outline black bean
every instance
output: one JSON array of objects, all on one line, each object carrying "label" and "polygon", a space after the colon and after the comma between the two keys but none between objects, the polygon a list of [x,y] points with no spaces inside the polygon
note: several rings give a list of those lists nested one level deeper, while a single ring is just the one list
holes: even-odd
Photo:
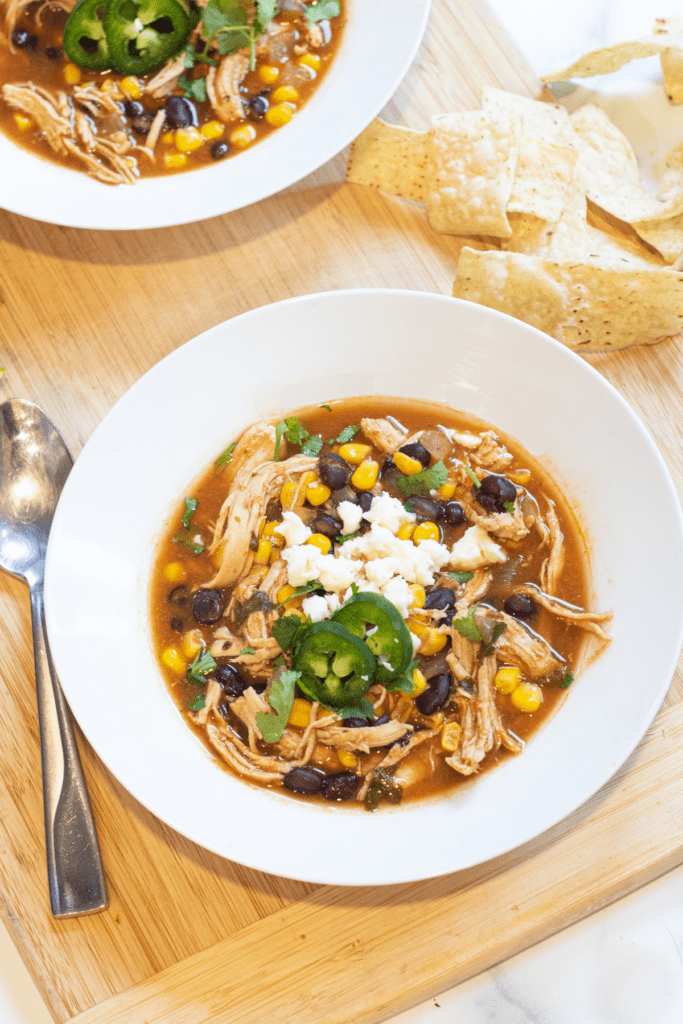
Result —
[{"label": "black bean", "polygon": [[427,609],[435,609],[445,611],[454,609],[456,602],[456,598],[454,592],[448,587],[441,587],[433,590],[428,593],[425,599],[424,607]]},{"label": "black bean", "polygon": [[354,503],[360,506],[363,511],[366,512],[370,510],[374,496],[370,491],[361,491],[356,493]]},{"label": "black bean", "polygon": [[196,109],[193,103],[185,97],[172,95],[167,98],[165,105],[166,123],[169,127],[174,129],[198,125],[198,118]]},{"label": "black bean", "polygon": [[195,52],[198,54],[202,54],[206,48],[206,44],[205,40],[200,37],[195,40]]},{"label": "black bean", "polygon": [[123,107],[125,115],[129,118],[134,118],[145,112],[143,104],[136,100],[128,100],[124,103]]},{"label": "black bean", "polygon": [[332,538],[339,536],[342,532],[343,526],[342,520],[338,517],[329,513],[319,512],[313,521],[312,526],[313,532],[320,533]]},{"label": "black bean", "polygon": [[391,718],[385,714],[377,718],[372,722],[372,726],[375,727],[383,725],[389,722]]},{"label": "black bean", "polygon": [[210,148],[210,154],[213,160],[219,160],[224,158],[229,153],[229,146],[227,142],[223,140],[218,140],[213,143]]},{"label": "black bean", "polygon": [[190,597],[190,591],[186,586],[181,584],[181,585],[174,587],[167,596],[167,601],[172,605],[180,607],[186,606]]},{"label": "black bean", "polygon": [[532,618],[536,610],[536,606],[534,602],[528,595],[516,593],[513,593],[506,598],[503,607],[506,613],[520,620],[527,620]]},{"label": "black bean", "polygon": [[342,801],[351,799],[357,791],[361,781],[360,777],[349,771],[343,771],[326,776],[322,783],[322,794],[327,800],[336,801]]},{"label": "black bean", "polygon": [[60,48],[55,46],[50,46],[45,49],[45,54],[48,59],[52,61],[56,60],[60,58],[62,52]]},{"label": "black bean", "polygon": [[430,678],[427,687],[415,700],[415,704],[419,712],[424,715],[429,716],[440,710],[447,704],[450,697],[451,685],[451,675],[447,672],[443,672]]},{"label": "black bean", "polygon": [[195,620],[203,624],[212,624],[218,621],[222,616],[225,606],[225,600],[221,591],[210,589],[200,589],[194,594],[192,605],[192,613]]},{"label": "black bean", "polygon": [[263,121],[265,115],[270,105],[269,101],[265,95],[258,94],[248,99],[245,105],[246,111],[246,116],[250,121],[257,122]]},{"label": "black bean", "polygon": [[321,790],[325,778],[325,774],[312,768],[304,766],[300,766],[292,769],[283,776],[283,785],[287,788],[294,792],[305,794],[314,794]]},{"label": "black bean", "polygon": [[450,501],[444,504],[444,520],[450,525],[459,525],[465,521],[465,513],[462,505],[456,501]]},{"label": "black bean", "polygon": [[481,479],[479,487],[473,486],[472,493],[479,504],[488,511],[499,513],[506,511],[504,507],[505,503],[514,502],[517,496],[516,486],[507,477],[497,474],[491,474]]},{"label": "black bean", "polygon": [[184,623],[182,619],[176,617],[172,617],[170,621],[170,626],[174,631],[179,632],[184,632]]},{"label": "black bean", "polygon": [[412,510],[420,521],[428,521],[437,522],[443,518],[444,512],[443,505],[430,497],[417,495],[411,497],[409,500],[411,504]]},{"label": "black bean", "polygon": [[214,673],[214,677],[219,684],[226,695],[235,698],[241,696],[245,689],[250,685],[249,681],[243,678],[236,667],[229,663],[221,663],[217,667]]},{"label": "black bean", "polygon": [[360,717],[348,717],[350,718],[345,718],[343,724],[345,728],[364,728],[369,726],[370,724],[368,720],[364,718]]},{"label": "black bean", "polygon": [[143,136],[148,135],[154,119],[151,115],[144,112],[131,119],[131,125],[136,134]]},{"label": "black bean", "polygon": [[352,468],[342,457],[335,453],[327,452],[320,456],[318,460],[318,474],[323,483],[333,491],[339,490],[347,484],[353,472]]},{"label": "black bean", "polygon": [[14,46],[20,49],[25,48],[29,39],[29,32],[25,29],[16,29],[12,32],[11,41]]},{"label": "black bean", "polygon": [[431,460],[431,456],[428,450],[419,442],[415,442],[402,446],[399,451],[408,456],[420,462],[424,468],[429,467]]},{"label": "black bean", "polygon": [[25,48],[33,53],[37,49],[39,40],[37,34],[30,34],[24,45]]}]

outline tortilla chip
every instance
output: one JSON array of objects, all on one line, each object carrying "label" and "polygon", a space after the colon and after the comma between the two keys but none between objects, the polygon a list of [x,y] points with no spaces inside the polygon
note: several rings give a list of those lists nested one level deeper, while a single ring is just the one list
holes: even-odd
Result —
[{"label": "tortilla chip", "polygon": [[601,108],[589,103],[576,111],[570,118],[576,137],[576,144],[579,151],[579,174],[589,199],[616,217],[632,225],[635,221],[663,219],[683,213],[683,193],[664,202],[650,194],[642,185],[636,159],[630,144]]},{"label": "tortilla chip", "polygon": [[492,251],[480,252],[465,247],[461,254],[452,295],[505,312],[536,327],[572,348],[585,352],[621,349],[636,344],[651,344],[677,334],[683,329],[683,274],[667,268],[635,269],[631,266],[606,265],[602,260],[589,258],[583,261],[558,261],[516,253]]},{"label": "tortilla chip", "polygon": [[673,264],[683,252],[683,213],[677,216],[665,219],[634,221],[633,226],[640,236],[661,254],[668,264]]},{"label": "tortilla chip", "polygon": [[[683,102],[683,54],[680,50],[672,48],[662,52],[660,57],[666,92],[671,102],[677,104]],[[661,34],[675,39],[679,44],[683,44],[683,18],[671,17],[657,19],[653,28],[653,33],[657,35]]]},{"label": "tortilla chip", "polygon": [[352,144],[347,169],[347,180],[379,189],[386,193],[417,201],[424,201],[426,176],[429,163],[428,151],[431,132],[417,132],[404,127],[390,125],[380,120],[374,120]]},{"label": "tortilla chip", "polygon": [[478,110],[433,118],[431,153],[432,162],[431,177],[425,200],[430,223],[436,231],[444,233],[486,235],[502,238],[510,236],[511,231],[506,214],[506,207],[511,194],[519,148],[520,118],[499,117]]},{"label": "tortilla chip", "polygon": [[541,76],[541,80],[546,83],[568,80],[572,78],[584,78],[609,73],[617,70],[632,60],[657,55],[662,55],[670,51],[673,55],[683,56],[683,41],[671,36],[652,35],[638,40],[619,43],[597,49],[582,56],[566,68],[548,75]]}]

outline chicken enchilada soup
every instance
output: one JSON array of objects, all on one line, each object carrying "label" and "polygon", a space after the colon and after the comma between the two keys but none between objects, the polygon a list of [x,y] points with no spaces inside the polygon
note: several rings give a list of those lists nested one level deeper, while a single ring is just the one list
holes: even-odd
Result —
[{"label": "chicken enchilada soup", "polygon": [[510,756],[521,755],[529,735],[562,701],[587,653],[610,641],[604,629],[610,613],[591,612],[586,543],[567,503],[542,467],[519,445],[482,422],[443,406],[386,398],[358,398],[301,410],[274,424],[256,423],[230,444],[180,506],[156,555],[151,596],[155,643],[163,673],[183,717],[224,766],[246,780],[303,798],[369,808],[442,792]]},{"label": "chicken enchilada soup", "polygon": [[220,161],[244,151],[269,134],[286,126],[318,87],[334,57],[340,41],[347,0],[57,0],[0,0],[0,126],[14,141],[33,152],[84,171],[107,184],[134,183],[139,177],[171,174]]}]

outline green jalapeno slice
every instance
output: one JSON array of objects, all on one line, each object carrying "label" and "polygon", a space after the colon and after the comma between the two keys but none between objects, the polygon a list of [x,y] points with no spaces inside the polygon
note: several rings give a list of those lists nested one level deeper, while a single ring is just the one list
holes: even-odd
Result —
[{"label": "green jalapeno slice", "polygon": [[107,0],[104,12],[104,26],[112,68],[118,73],[126,75],[143,75],[159,67],[178,52],[185,44],[194,25],[188,7],[174,0]]},{"label": "green jalapeno slice", "polygon": [[105,0],[79,0],[66,21],[63,34],[63,48],[69,60],[81,68],[92,70],[106,70],[111,68],[111,59],[103,21],[105,4]]},{"label": "green jalapeno slice", "polygon": [[350,632],[364,641],[378,660],[374,679],[381,684],[392,680],[406,672],[413,658],[413,647],[411,635],[400,612],[393,604],[380,594],[364,591],[351,596],[332,616],[330,620],[343,624]]},{"label": "green jalapeno slice", "polygon": [[354,635],[341,623],[328,620],[315,623],[307,629],[301,641],[296,645],[292,659],[292,667],[301,673],[297,684],[308,696],[326,706],[339,709],[354,706],[372,684],[375,670],[375,661],[367,644]]}]

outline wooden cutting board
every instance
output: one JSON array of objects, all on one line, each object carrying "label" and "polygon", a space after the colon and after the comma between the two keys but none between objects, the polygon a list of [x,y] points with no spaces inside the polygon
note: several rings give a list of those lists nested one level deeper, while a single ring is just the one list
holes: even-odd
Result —
[{"label": "wooden cutting board", "polygon": [[[304,1024],[364,1024],[380,1021],[522,950],[683,861],[683,679],[678,671],[664,706],[643,743],[613,780],[585,806],[539,839],[479,868],[422,883],[373,889],[319,887],[261,874],[209,854],[160,823],[122,789],[80,737],[111,896],[110,909],[95,917],[58,921],[50,917],[46,886],[39,760],[27,591],[4,575],[0,580],[0,712],[4,729],[0,758],[0,889],[4,919],[55,1020],[89,1024],[261,1024],[265,1019]],[[4,366],[0,397],[25,396],[40,404],[60,427],[75,454],[122,393],[161,357],[210,326],[251,308],[298,294],[339,288],[386,286],[449,294],[462,241],[431,232],[421,207],[344,184],[345,153],[296,186],[247,210],[187,227],[135,233],[102,233],[59,228],[0,212],[0,365]],[[480,0],[435,0],[428,33],[409,75],[385,112],[385,119],[423,129],[432,113],[479,107],[481,86],[490,85],[537,97],[541,87]],[[681,402],[683,367],[680,342],[670,341],[651,348],[593,357],[591,361],[633,404],[656,437],[680,489],[683,460],[673,411]]]}]

